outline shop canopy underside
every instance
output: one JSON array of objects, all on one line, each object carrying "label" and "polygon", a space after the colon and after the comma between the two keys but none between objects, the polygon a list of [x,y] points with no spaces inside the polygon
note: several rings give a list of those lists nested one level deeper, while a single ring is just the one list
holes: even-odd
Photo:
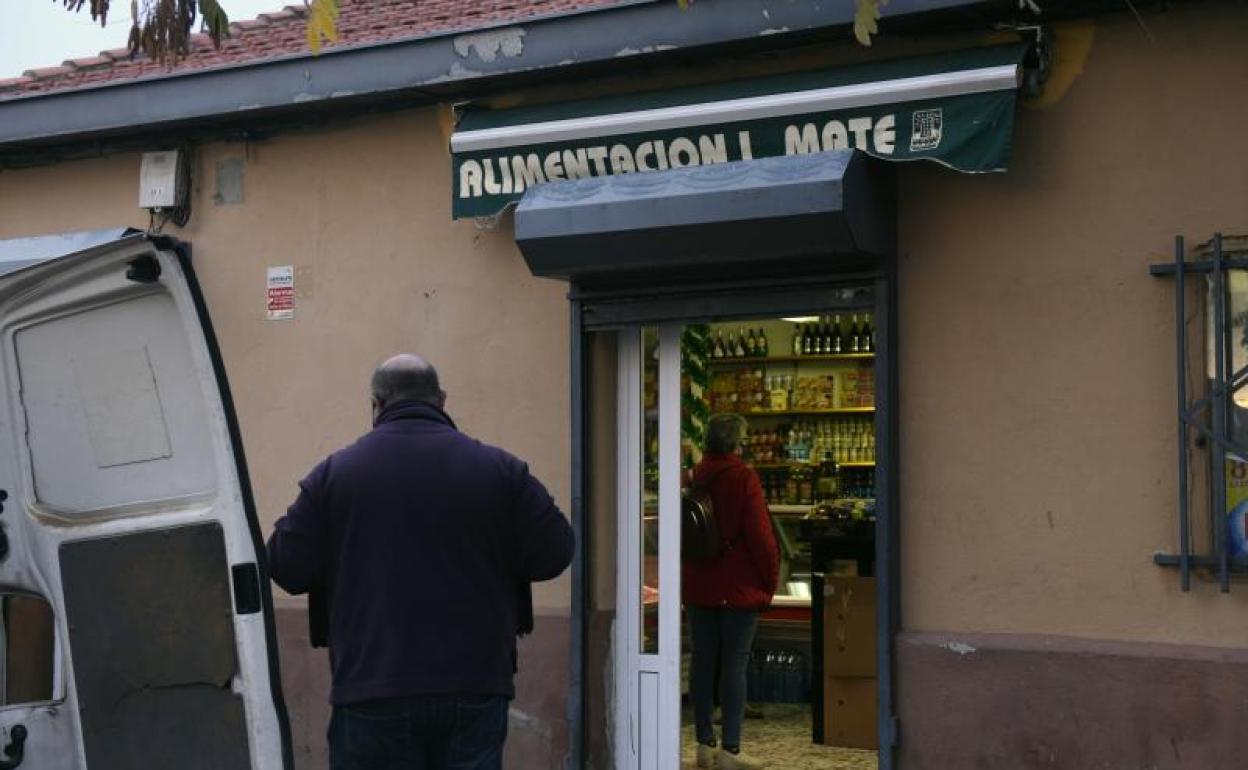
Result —
[{"label": "shop canopy underside", "polygon": [[1009,158],[1016,100],[1026,46],[1021,43],[697,87],[505,110],[465,109],[452,136],[453,214],[456,218],[494,216],[536,187],[570,180],[586,182],[790,156],[809,156],[830,151],[856,150],[882,160],[931,160],[968,173],[1004,171]]},{"label": "shop canopy underside", "polygon": [[869,260],[892,253],[895,235],[895,201],[892,168],[854,150],[839,150],[803,157],[776,157],[643,174],[551,183],[530,188],[516,210],[515,239],[534,275],[569,279],[583,286],[606,283],[669,281],[682,278],[721,278],[766,272],[776,274],[825,265],[830,255]]}]

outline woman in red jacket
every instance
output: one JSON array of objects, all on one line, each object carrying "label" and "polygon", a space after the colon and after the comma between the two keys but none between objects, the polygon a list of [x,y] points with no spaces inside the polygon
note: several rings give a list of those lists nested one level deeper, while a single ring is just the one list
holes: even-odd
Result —
[{"label": "woman in red jacket", "polygon": [[717,657],[721,663],[720,697],[723,719],[722,747],[717,760],[720,770],[752,769],[763,766],[740,753],[740,738],[745,705],[747,665],[760,612],[769,606],[777,587],[779,556],[760,479],[755,471],[743,463],[740,452],[746,429],[746,420],[737,414],[720,414],[709,420],[705,456],[693,471],[694,484],[708,485],[722,547],[720,555],[711,563],[686,561],[682,567],[683,598],[690,622],[693,640],[691,682],[697,743],[697,767],[710,767],[714,765],[716,741],[712,723],[712,706]]}]

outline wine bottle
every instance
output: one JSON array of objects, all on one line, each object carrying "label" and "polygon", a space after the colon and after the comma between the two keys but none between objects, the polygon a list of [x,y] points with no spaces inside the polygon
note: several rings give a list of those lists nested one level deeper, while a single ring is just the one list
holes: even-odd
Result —
[{"label": "wine bottle", "polygon": [[860,346],[861,352],[874,352],[874,339],[873,341],[874,330],[871,325],[869,315],[864,315],[864,320],[863,325],[860,331]]},{"label": "wine bottle", "polygon": [[795,356],[800,356],[803,352],[803,346],[804,326],[799,323],[794,332],[792,344],[792,354]]},{"label": "wine bottle", "polygon": [[735,344],[733,346],[733,353],[735,357],[741,358],[746,356],[745,341],[745,330],[742,328],[739,335],[737,336]]},{"label": "wine bottle", "polygon": [[722,330],[718,330],[716,334],[711,351],[711,357],[719,359],[725,357],[724,341],[722,335]]},{"label": "wine bottle", "polygon": [[839,315],[835,315],[833,321],[831,335],[831,352],[834,354],[840,354],[844,352],[844,339],[841,329],[841,323]]},{"label": "wine bottle", "polygon": [[748,336],[744,345],[746,356],[753,357],[757,355],[757,340],[754,335],[754,331],[751,327],[748,332]]},{"label": "wine bottle", "polygon": [[758,340],[757,354],[761,357],[767,357],[769,354],[769,350],[768,341],[764,330],[760,327],[758,331],[757,341]]},{"label": "wine bottle", "polygon": [[849,334],[849,353],[860,353],[860,330],[858,324],[858,317],[855,313],[852,318]]},{"label": "wine bottle", "polygon": [[802,351],[803,355],[811,355],[817,352],[817,328],[812,324],[807,326],[803,339],[803,347]]}]

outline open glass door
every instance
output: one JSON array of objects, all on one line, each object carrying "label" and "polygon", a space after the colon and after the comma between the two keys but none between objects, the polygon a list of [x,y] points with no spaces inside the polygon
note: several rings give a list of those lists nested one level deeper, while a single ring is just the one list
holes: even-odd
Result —
[{"label": "open glass door", "polygon": [[[858,284],[814,291],[756,307],[746,298],[680,321],[613,325],[587,334],[589,590],[587,637],[587,768],[695,768],[700,754],[698,720],[712,721],[712,762],[739,747],[733,766],[884,768],[891,766],[892,547],[887,473],[891,434],[884,382],[888,371],[876,344],[885,340],[886,310],[875,287]],[[696,614],[682,600],[707,608],[708,584],[732,592],[767,570],[750,555],[755,571],[700,571],[681,564],[680,489],[714,450],[708,429],[725,418],[741,427],[736,463],[746,466],[754,491],[742,488],[751,512],[763,508],[775,542],[775,593],[758,612],[745,664],[738,651],[745,633],[697,648]],[[699,700],[712,691],[712,716],[699,716]],[[733,546],[753,554],[757,529],[748,542],[736,539]],[[730,729],[723,714],[726,701],[735,715]],[[708,678],[706,660],[714,661],[714,675]]]},{"label": "open glass door", "polygon": [[133,235],[0,277],[0,675],[0,766],[59,770],[91,768],[274,769],[287,766],[288,744],[272,650],[271,602],[259,554],[260,542],[223,374],[189,262],[143,235]]},{"label": "open glass door", "polygon": [[616,661],[616,770],[675,770],[679,767],[680,659],[680,325],[668,324],[620,331],[618,350],[618,542],[620,546],[617,606],[624,609],[617,618]]}]

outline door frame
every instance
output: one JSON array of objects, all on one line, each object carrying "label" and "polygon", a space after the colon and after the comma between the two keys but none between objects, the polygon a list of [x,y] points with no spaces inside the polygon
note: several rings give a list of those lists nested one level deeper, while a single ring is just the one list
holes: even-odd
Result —
[{"label": "door frame", "polygon": [[657,367],[658,500],[658,568],[657,649],[651,654],[640,646],[644,628],[643,600],[644,484],[645,411],[643,407],[645,359],[644,326],[629,326],[619,332],[616,368],[617,398],[617,503],[617,554],[615,678],[614,720],[616,741],[613,751],[617,770],[679,770],[681,642],[679,538],[680,472],[680,323],[668,322],[657,327],[658,358]]},{"label": "door frame", "polygon": [[591,571],[587,563],[595,534],[589,525],[586,491],[591,488],[587,477],[590,467],[587,405],[589,388],[588,346],[590,333],[644,324],[691,323],[714,317],[781,316],[827,308],[828,291],[850,287],[872,287],[877,340],[876,367],[877,516],[876,533],[878,716],[879,770],[897,770],[900,725],[896,709],[896,636],[901,624],[899,443],[898,289],[896,256],[891,256],[863,269],[851,266],[822,273],[717,283],[676,284],[597,291],[573,286],[570,294],[572,523],[578,539],[573,565],[569,703],[570,737],[568,768],[584,768],[588,725],[585,681],[598,672],[586,672]]}]

